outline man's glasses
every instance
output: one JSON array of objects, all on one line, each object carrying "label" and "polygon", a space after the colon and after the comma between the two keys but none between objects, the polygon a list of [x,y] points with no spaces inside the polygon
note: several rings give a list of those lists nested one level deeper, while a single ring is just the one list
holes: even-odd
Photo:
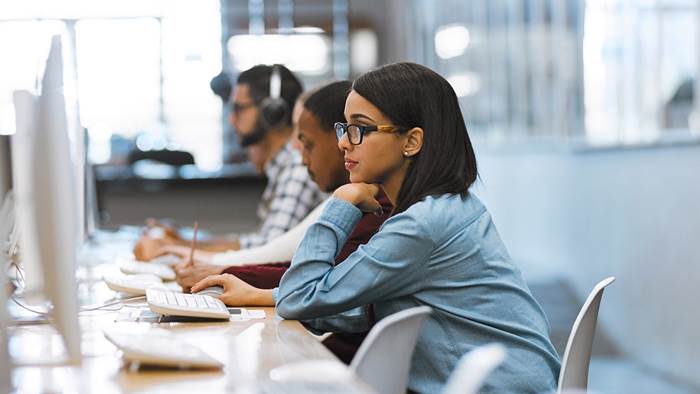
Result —
[{"label": "man's glasses", "polygon": [[238,114],[245,110],[256,105],[255,103],[250,103],[244,104],[236,102],[235,101],[232,105],[232,111],[237,114]]},{"label": "man's glasses", "polygon": [[353,145],[358,145],[362,143],[363,137],[366,134],[377,131],[390,133],[393,132],[399,132],[407,130],[408,128],[400,126],[390,125],[372,125],[366,126],[336,122],[334,126],[338,140],[342,139],[344,134],[348,135],[349,142]]}]

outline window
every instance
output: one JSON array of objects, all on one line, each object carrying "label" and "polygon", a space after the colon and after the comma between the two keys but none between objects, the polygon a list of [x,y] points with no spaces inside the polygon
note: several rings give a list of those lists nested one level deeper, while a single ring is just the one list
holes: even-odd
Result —
[{"label": "window", "polygon": [[[199,168],[214,171],[222,166],[222,103],[210,90],[209,81],[221,71],[221,18],[218,0],[148,1],[125,0],[121,2],[72,0],[55,7],[51,1],[0,4],[0,52],[12,56],[3,56],[3,73],[0,77],[0,132],[11,132],[14,128],[11,101],[12,90],[32,88],[37,74],[36,66],[45,60],[51,33],[61,29],[67,36],[66,42],[74,42],[81,122],[90,132],[90,157],[98,163],[123,161],[129,149],[137,145],[144,149],[183,149],[193,154]],[[44,59],[33,59],[42,55]]]},{"label": "window", "polygon": [[12,95],[15,90],[24,90],[37,93],[39,79],[42,75],[49,49],[51,36],[58,34],[65,34],[65,24],[60,21],[10,21],[4,22],[0,21],[0,54],[2,54],[2,73],[0,73],[0,134],[13,134],[15,130],[15,122],[13,100]]},{"label": "window", "polygon": [[689,121],[692,111],[692,87],[698,73],[697,22],[697,1],[633,1],[587,1],[584,47],[587,134],[595,141],[613,141],[632,143],[657,139],[664,133],[677,129],[688,131],[690,127]]},{"label": "window", "polygon": [[594,144],[629,144],[644,143],[680,133],[689,136],[700,127],[700,117],[693,115],[700,101],[693,99],[699,69],[698,2],[693,0],[580,0],[576,1],[534,0],[519,1],[493,0],[472,1],[446,0],[438,7],[430,0],[414,0],[396,17],[397,21],[416,21],[415,29],[405,35],[408,51],[407,58],[431,66],[448,79],[459,96],[469,130],[477,136],[490,139],[581,139]]},{"label": "window", "polygon": [[107,134],[117,134],[131,139],[141,133],[160,130],[160,81],[161,77],[160,58],[160,24],[157,18],[128,18],[126,19],[91,19],[78,21],[75,26],[78,84],[81,118],[82,124],[94,133],[104,130]]}]

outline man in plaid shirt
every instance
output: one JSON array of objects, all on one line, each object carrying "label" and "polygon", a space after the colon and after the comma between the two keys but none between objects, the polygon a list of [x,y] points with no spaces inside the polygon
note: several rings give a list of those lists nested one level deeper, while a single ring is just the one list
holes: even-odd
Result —
[{"label": "man in plaid shirt", "polygon": [[[221,251],[243,249],[261,245],[284,233],[296,225],[326,197],[311,179],[299,153],[290,146],[290,139],[292,132],[291,109],[302,91],[301,83],[291,71],[282,65],[269,66],[259,65],[241,73],[238,77],[235,91],[231,100],[232,106],[230,121],[237,133],[240,145],[246,149],[250,160],[257,170],[266,175],[268,182],[257,210],[261,223],[258,230],[252,233],[242,234],[227,240],[218,240],[199,244],[200,250]],[[163,252],[163,247],[167,246],[168,252],[187,256],[189,241],[182,240],[172,231],[165,231],[165,237],[159,238],[144,236],[137,242],[134,252],[137,259],[148,260]],[[265,102],[271,94],[270,86],[274,68],[276,68],[280,84],[279,97],[284,103],[283,113],[279,114],[277,124],[271,124],[270,117],[263,113],[263,108],[267,108]]]},{"label": "man in plaid shirt", "polygon": [[[236,90],[232,99],[232,108],[230,120],[239,137],[241,146],[247,148],[251,162],[266,175],[268,182],[257,211],[261,224],[257,232],[239,235],[238,239],[239,245],[231,245],[243,249],[261,245],[284,233],[300,222],[307,214],[321,202],[324,197],[315,183],[311,180],[298,152],[289,145],[292,132],[292,123],[291,110],[302,91],[301,83],[286,67],[279,65],[271,66],[259,65],[241,73],[238,77]],[[263,113],[264,102],[271,94],[270,85],[273,73],[273,67],[277,68],[281,86],[280,97],[284,102],[285,111],[283,119],[276,125],[271,126]]]},{"label": "man in plaid shirt", "polygon": [[324,196],[317,186],[310,178],[306,167],[302,164],[301,157],[288,143],[271,159],[264,169],[268,182],[257,210],[257,214],[261,221],[260,229],[256,232],[240,235],[238,239],[241,249],[244,249],[264,244],[287,231],[297,224],[314,208],[323,200]]}]

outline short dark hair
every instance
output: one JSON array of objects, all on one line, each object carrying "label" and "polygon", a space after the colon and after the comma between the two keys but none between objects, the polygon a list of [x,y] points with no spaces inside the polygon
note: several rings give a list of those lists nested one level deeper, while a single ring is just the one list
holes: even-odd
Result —
[{"label": "short dark hair", "polygon": [[396,125],[410,128],[419,126],[425,132],[421,151],[413,157],[399,192],[394,213],[402,212],[415,203],[428,196],[452,193],[466,195],[470,186],[476,181],[478,175],[475,155],[459,105],[457,97],[452,87],[443,77],[426,67],[415,63],[396,63],[383,66],[363,74],[354,81],[352,89],[375,106]]},{"label": "short dark hair", "polygon": [[[259,104],[270,95],[270,80],[272,73],[273,66],[269,65],[257,65],[239,74],[237,78],[237,85],[245,84],[249,86],[249,93],[254,102]],[[276,64],[274,67],[278,67],[281,79],[281,98],[286,102],[288,109],[285,120],[285,125],[291,125],[291,115],[292,109],[298,97],[303,90],[302,84],[299,80],[288,68],[283,65]]]},{"label": "short dark hair", "polygon": [[352,86],[351,82],[346,80],[329,83],[318,88],[311,92],[304,102],[304,108],[314,115],[318,120],[321,128],[328,132],[333,132],[335,122],[344,122],[344,112],[345,102]]}]

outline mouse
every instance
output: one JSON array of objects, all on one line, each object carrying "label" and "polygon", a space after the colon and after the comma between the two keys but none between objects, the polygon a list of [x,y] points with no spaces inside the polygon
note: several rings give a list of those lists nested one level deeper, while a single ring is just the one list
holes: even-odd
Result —
[{"label": "mouse", "polygon": [[211,286],[192,294],[199,295],[208,295],[214,297],[216,297],[224,293],[224,288],[220,286]]}]

